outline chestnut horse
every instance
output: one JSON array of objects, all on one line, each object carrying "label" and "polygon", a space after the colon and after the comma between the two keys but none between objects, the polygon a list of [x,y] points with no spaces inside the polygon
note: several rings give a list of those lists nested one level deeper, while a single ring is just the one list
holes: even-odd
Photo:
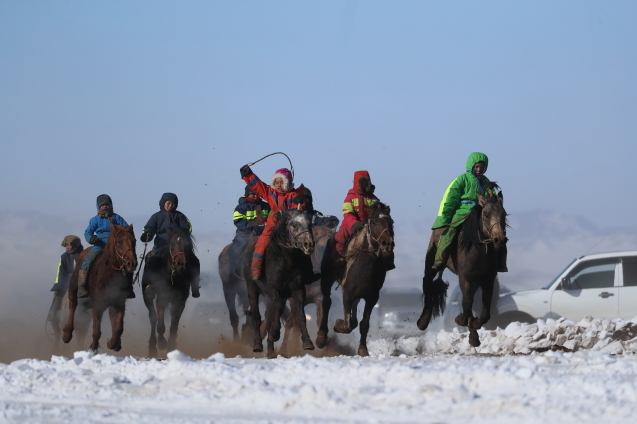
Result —
[{"label": "chestnut horse", "polygon": [[[251,277],[251,261],[246,260],[244,266],[244,276],[246,280],[253,326],[255,330],[253,352],[263,352],[261,332],[261,317],[259,309],[259,296],[263,295],[270,299],[273,304],[266,311],[268,359],[276,357],[274,343],[280,339],[281,319],[286,301],[289,297],[291,313],[296,316],[296,323],[300,326],[303,349],[312,351],[314,347],[307,331],[304,307],[306,295],[305,285],[311,284],[314,277],[313,268],[310,256],[314,250],[314,242],[312,233],[311,212],[298,210],[282,210],[275,230],[265,253],[263,280],[256,283]],[[248,246],[246,254],[249,259],[253,255],[255,237]]]},{"label": "chestnut horse", "polygon": [[[502,247],[506,241],[506,212],[503,206],[503,195],[500,191],[497,196],[484,197],[478,194],[478,204],[471,210],[463,224],[456,241],[451,245],[451,254],[446,265],[452,272],[458,275],[460,288],[463,296],[462,305],[463,311],[455,319],[456,325],[469,327],[469,345],[476,347],[480,345],[477,329],[481,328],[490,318],[490,313],[494,283],[497,273],[498,260],[496,251]],[[423,280],[423,291],[425,302],[422,313],[417,323],[418,328],[424,331],[428,326],[431,319],[444,314],[447,286],[442,280],[442,274],[435,280],[436,270],[432,269],[439,240],[444,228],[433,230],[425,259],[425,270]],[[482,311],[479,318],[473,317],[472,307],[477,289],[482,288]],[[490,182],[488,189],[498,189],[496,182]]]},{"label": "chestnut horse", "polygon": [[322,349],[327,343],[328,325],[328,316],[331,305],[331,288],[335,280],[341,285],[343,299],[344,319],[338,319],[333,327],[335,332],[348,334],[358,326],[357,313],[357,306],[361,299],[365,300],[365,304],[363,316],[360,326],[360,341],[358,351],[359,356],[369,356],[366,343],[371,313],[379,298],[380,291],[384,283],[386,272],[385,260],[393,256],[394,240],[393,220],[390,215],[390,207],[379,202],[372,210],[368,219],[357,233],[351,237],[345,251],[345,265],[336,270],[335,262],[332,258],[331,252],[333,241],[333,236],[325,251],[321,269],[321,288],[323,297],[321,308],[316,312],[321,318],[315,345]]},{"label": "chestnut horse", "polygon": [[[121,336],[123,332],[123,323],[125,311],[125,304],[137,265],[137,259],[135,249],[136,242],[132,224],[128,227],[116,225],[112,225],[110,237],[101,254],[93,260],[88,273],[88,289],[89,295],[93,302],[93,326],[92,341],[90,348],[93,352],[97,352],[101,335],[101,320],[104,312],[108,307],[112,328],[112,335],[107,344],[108,348],[118,352],[121,348]],[[88,247],[78,256],[75,269],[71,277],[68,293],[69,301],[69,315],[67,324],[63,331],[63,341],[68,344],[72,338],[74,327],[74,317],[78,302],[77,293],[78,274],[85,256],[92,248]]]},{"label": "chestnut horse", "polygon": [[[176,227],[168,228],[169,243],[167,247],[153,254],[149,254],[144,271],[151,284],[156,295],[155,301],[146,291],[146,287],[143,287],[143,300],[148,309],[151,326],[151,333],[149,341],[149,357],[157,357],[157,348],[171,350],[175,349],[179,322],[187,300],[190,295],[191,283],[199,283],[199,260],[195,254],[195,245],[194,238],[189,231]],[[171,324],[170,329],[170,335],[168,341],[164,338],[165,328],[165,308],[170,305]]]}]

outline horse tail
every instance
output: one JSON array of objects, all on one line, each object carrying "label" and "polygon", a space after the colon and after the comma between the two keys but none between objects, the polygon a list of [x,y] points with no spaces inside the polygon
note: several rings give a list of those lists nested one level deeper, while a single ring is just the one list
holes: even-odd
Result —
[{"label": "horse tail", "polygon": [[448,283],[445,282],[440,274],[438,278],[431,282],[425,289],[423,295],[425,299],[425,305],[427,309],[431,308],[431,317],[434,319],[443,315],[445,311],[446,307]]}]

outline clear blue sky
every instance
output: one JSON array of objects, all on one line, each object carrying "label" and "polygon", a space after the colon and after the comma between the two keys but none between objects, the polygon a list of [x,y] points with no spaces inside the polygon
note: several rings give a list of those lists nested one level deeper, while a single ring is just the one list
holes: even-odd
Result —
[{"label": "clear blue sky", "polygon": [[[482,150],[492,159],[487,175],[503,185],[508,212],[524,212],[540,208],[581,215],[599,225],[625,225],[635,221],[634,164],[637,150],[637,3],[628,1],[439,2],[419,1],[226,2],[126,1],[0,1],[0,189],[1,209],[46,211],[87,221],[94,212],[95,196],[104,192],[113,196],[116,211],[125,216],[148,216],[157,210],[161,193],[172,190],[180,196],[180,206],[198,230],[232,229],[231,214],[243,187],[238,168],[275,150],[291,155],[298,180],[313,189],[317,210],[337,215],[356,169],[369,169],[379,197],[392,206],[396,223],[433,222],[441,196],[449,182],[463,171],[468,153]],[[254,171],[268,181],[273,170],[288,163],[280,156],[255,165]]]}]

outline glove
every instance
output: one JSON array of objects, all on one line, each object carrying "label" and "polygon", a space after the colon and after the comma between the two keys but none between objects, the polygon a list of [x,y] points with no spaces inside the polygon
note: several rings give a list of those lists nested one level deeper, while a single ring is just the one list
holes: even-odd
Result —
[{"label": "glove", "polygon": [[240,168],[241,177],[245,177],[248,176],[252,174],[252,172],[249,166],[248,165],[244,165],[244,166]]},{"label": "glove", "polygon": [[153,238],[153,234],[151,233],[142,233],[142,235],[140,237],[140,241],[145,243],[150,242]]},{"label": "glove", "polygon": [[94,235],[89,239],[89,243],[93,245],[94,245],[101,239],[95,235]]},{"label": "glove", "polygon": [[354,223],[351,228],[351,230],[352,234],[356,234],[359,230],[360,231],[364,224],[365,223],[360,221],[355,223]]}]

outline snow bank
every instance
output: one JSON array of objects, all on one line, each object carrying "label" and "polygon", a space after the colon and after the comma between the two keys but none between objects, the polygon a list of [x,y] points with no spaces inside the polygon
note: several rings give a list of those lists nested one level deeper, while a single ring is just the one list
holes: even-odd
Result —
[{"label": "snow bank", "polygon": [[504,329],[490,330],[479,330],[481,345],[477,348],[471,347],[468,342],[468,332],[460,333],[457,328],[450,332],[442,331],[417,337],[404,337],[394,340],[389,339],[373,340],[368,342],[369,354],[395,356],[402,354],[411,355],[424,354],[471,354],[475,353],[493,355],[525,354],[555,350],[570,352],[586,349],[615,355],[629,353],[637,353],[637,317],[629,321],[618,319],[614,320],[586,318],[577,323],[561,318],[557,320],[538,320],[536,324],[512,323]]}]

